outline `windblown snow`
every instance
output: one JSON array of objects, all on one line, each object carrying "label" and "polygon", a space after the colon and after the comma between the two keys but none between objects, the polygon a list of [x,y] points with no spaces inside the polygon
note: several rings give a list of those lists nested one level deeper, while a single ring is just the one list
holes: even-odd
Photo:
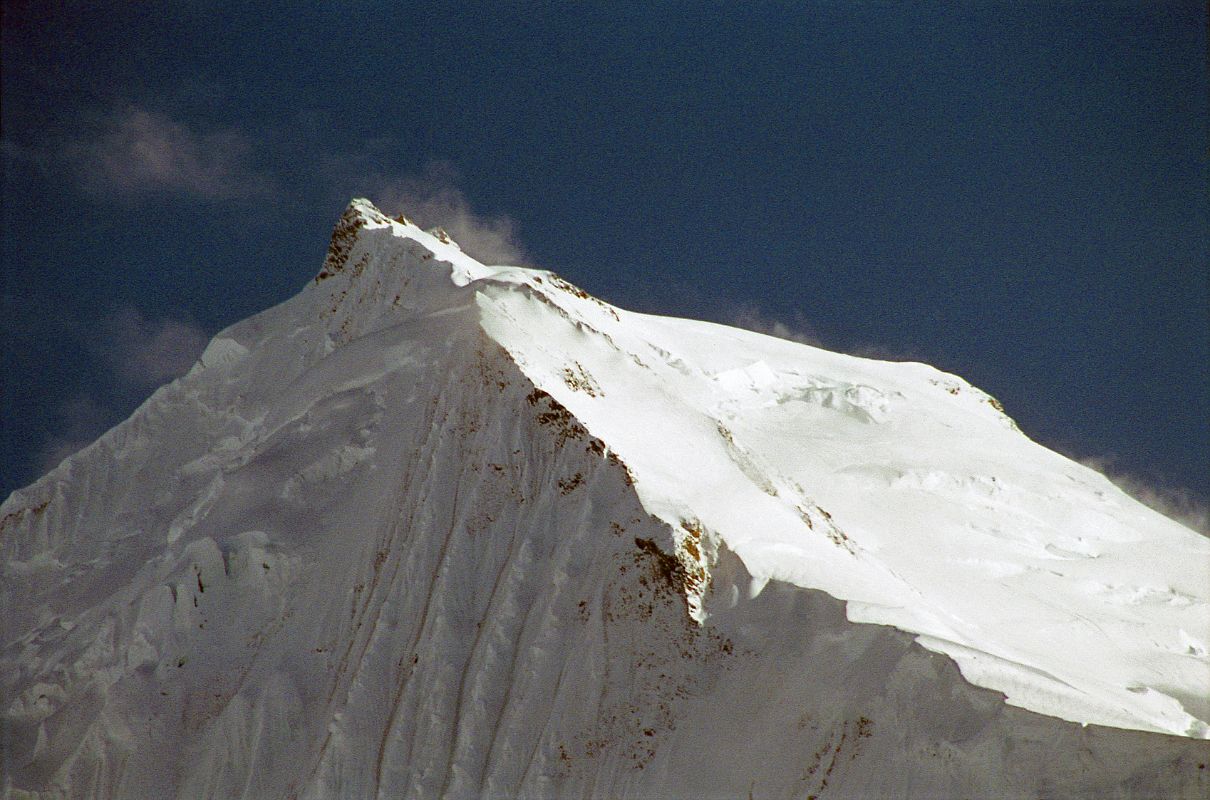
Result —
[{"label": "windblown snow", "polygon": [[322,271],[296,298],[219,333],[189,374],[160,389],[129,419],[0,506],[3,566],[0,679],[5,797],[387,797],[1204,797],[1210,788],[1210,541],[1128,498],[1102,476],[1030,441],[987,393],[927,365],[864,360],[708,323],[641,315],[607,305],[548,271],[478,264],[440,232],[428,233],[355,200],[339,221]]}]

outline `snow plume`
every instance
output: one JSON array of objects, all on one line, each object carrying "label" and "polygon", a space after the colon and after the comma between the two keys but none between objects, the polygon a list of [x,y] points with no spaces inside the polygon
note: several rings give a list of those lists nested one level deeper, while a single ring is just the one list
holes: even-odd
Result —
[{"label": "snow plume", "polygon": [[59,430],[42,445],[36,464],[39,475],[44,474],[65,458],[89,444],[131,412],[153,389],[186,373],[207,345],[208,336],[197,324],[187,319],[171,319],[149,320],[133,307],[123,307],[104,319],[99,326],[100,334],[89,346],[96,361],[106,370],[92,391],[80,392],[57,408]]},{"label": "snow plume", "polygon": [[918,362],[938,365],[945,361],[940,354],[934,354],[923,353],[911,347],[902,348],[898,347],[889,347],[882,344],[861,344],[848,351],[852,356],[883,361],[900,362]]},{"label": "snow plume", "polygon": [[44,475],[58,465],[61,461],[94,441],[120,418],[110,409],[106,408],[93,397],[86,394],[80,394],[60,404],[56,411],[60,430],[44,442],[35,461],[36,476]]},{"label": "snow plume", "polygon": [[803,317],[798,313],[790,324],[768,316],[754,306],[747,305],[742,307],[731,316],[727,323],[741,328],[806,345],[824,348],[823,343]]},{"label": "snow plume", "polygon": [[248,137],[233,129],[202,132],[162,114],[135,107],[130,107],[106,116],[92,137],[73,141],[66,146],[64,155],[78,171],[84,184],[96,192],[114,191],[127,196],[161,193],[185,194],[207,199],[227,199],[264,194],[270,186],[269,178],[250,167],[251,143]]},{"label": "snow plume", "polygon": [[465,196],[457,186],[457,174],[450,165],[440,163],[429,166],[422,176],[390,180],[379,177],[368,185],[372,201],[387,214],[402,214],[422,228],[442,227],[465,252],[485,264],[521,265],[528,263],[528,259],[517,235],[517,223],[507,216],[483,215],[472,210]]},{"label": "snow plume", "polygon": [[205,348],[208,337],[198,325],[190,320],[164,319],[152,322],[132,307],[126,307],[111,316],[104,325],[104,346],[114,372],[121,382],[133,390],[146,391],[182,375],[187,371]]},{"label": "snow plume", "polygon": [[1082,458],[1080,463],[1102,474],[1121,490],[1145,505],[1177,522],[1210,538],[1210,507],[1185,487],[1158,487],[1129,474],[1120,472],[1113,467],[1113,459],[1103,458]]},{"label": "snow plume", "polygon": [[801,312],[795,312],[788,322],[766,314],[755,306],[745,305],[721,320],[726,324],[802,344],[865,358],[883,361],[916,361],[925,362],[929,360],[926,356],[911,350],[893,349],[877,344],[859,344],[849,348],[825,342]]}]

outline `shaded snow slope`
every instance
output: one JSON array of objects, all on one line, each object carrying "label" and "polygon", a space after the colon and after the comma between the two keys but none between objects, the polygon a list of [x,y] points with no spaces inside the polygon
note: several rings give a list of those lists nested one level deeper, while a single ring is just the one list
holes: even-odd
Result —
[{"label": "shaded snow slope", "polygon": [[294,299],[218,334],[189,375],[159,390],[127,421],[0,506],[3,565],[0,680],[5,790],[85,797],[668,797],[1205,796],[1210,708],[1210,552],[1206,540],[1130,500],[1100,476],[1028,441],[985,393],[928,366],[861,360],[715,325],[632,314],[600,302],[548,272],[479,265],[447,241],[355,201],[342,217],[317,280]]}]

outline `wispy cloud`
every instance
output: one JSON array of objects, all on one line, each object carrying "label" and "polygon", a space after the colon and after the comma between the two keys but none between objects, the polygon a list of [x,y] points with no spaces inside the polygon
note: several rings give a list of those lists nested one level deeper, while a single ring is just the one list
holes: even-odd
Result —
[{"label": "wispy cloud", "polygon": [[46,152],[30,146],[22,144],[11,138],[2,138],[0,142],[0,155],[6,162],[29,163],[44,165],[46,160]]},{"label": "wispy cloud", "polygon": [[91,136],[73,140],[65,145],[63,153],[87,187],[99,192],[113,191],[126,196],[168,193],[190,195],[206,199],[227,199],[265,194],[271,189],[272,181],[250,165],[252,149],[250,138],[235,130],[227,129],[204,132],[163,114],[136,107],[129,107],[106,116]]},{"label": "wispy cloud", "polygon": [[44,475],[58,465],[61,461],[94,441],[114,423],[111,410],[107,409],[94,398],[84,394],[80,394],[60,404],[56,410],[60,430],[43,443],[34,462],[37,475]]},{"label": "wispy cloud", "polygon": [[207,344],[208,336],[196,323],[187,319],[149,319],[132,307],[124,307],[109,315],[99,326],[100,333],[88,345],[98,363],[105,366],[98,389],[91,393],[79,393],[59,405],[56,411],[60,428],[41,446],[37,460],[38,475],[45,474],[68,456],[88,445],[125,416],[155,388],[187,372]]},{"label": "wispy cloud", "polygon": [[745,305],[736,310],[727,321],[731,325],[778,338],[822,348],[825,346],[805,318],[800,315],[793,317],[789,323],[766,314],[753,305]]},{"label": "wispy cloud", "polygon": [[182,319],[149,320],[133,307],[126,307],[113,314],[103,325],[103,335],[99,343],[116,379],[124,388],[140,392],[157,387],[185,373],[193,364],[204,349],[209,337],[195,322]]},{"label": "wispy cloud", "polygon": [[928,361],[926,357],[909,350],[894,349],[875,344],[862,344],[851,347],[841,347],[827,343],[800,311],[787,318],[781,318],[771,315],[752,305],[743,305],[723,318],[726,324],[787,340],[820,348],[864,358],[888,361]]},{"label": "wispy cloud", "polygon": [[1160,487],[1116,469],[1112,458],[1079,458],[1080,463],[1102,474],[1124,492],[1145,505],[1179,523],[1206,536],[1210,536],[1210,508],[1187,489],[1180,487]]},{"label": "wispy cloud", "polygon": [[909,348],[896,348],[878,344],[860,344],[850,350],[850,354],[863,358],[883,361],[904,362],[916,362],[931,363],[935,366],[939,366],[936,359]]},{"label": "wispy cloud", "polygon": [[529,260],[519,238],[517,222],[506,216],[481,214],[474,210],[458,186],[458,174],[449,164],[437,163],[429,166],[422,175],[396,178],[373,174],[364,179],[363,189],[378,207],[389,214],[403,214],[422,228],[441,227],[470,255],[487,264],[527,264]]}]

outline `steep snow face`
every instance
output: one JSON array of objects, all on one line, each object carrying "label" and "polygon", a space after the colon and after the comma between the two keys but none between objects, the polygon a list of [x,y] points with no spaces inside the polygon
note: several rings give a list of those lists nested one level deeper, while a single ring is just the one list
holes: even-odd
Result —
[{"label": "steep snow face", "polygon": [[297,298],[218,334],[189,375],[159,390],[127,421],[0,506],[4,789],[85,797],[760,796],[1205,796],[1210,674],[1210,551],[1205,540],[1130,500],[1100,476],[1028,441],[985,393],[924,365],[866,361],[709,324],[631,314],[594,299],[550,272],[477,264],[452,243],[355,201],[341,218],[321,273]]},{"label": "steep snow face", "polygon": [[887,624],[919,635],[920,644],[953,657],[969,681],[1004,692],[1011,704],[1074,721],[1207,738],[1210,715],[1210,541],[1130,499],[1098,474],[1040,446],[1023,435],[994,399],[957,378],[921,364],[877,363],[704,323],[637,315],[606,306],[549,277],[534,276],[532,292],[487,283],[477,295],[485,327],[536,384],[544,386],[633,468],[643,505],[674,527],[690,517],[707,538],[737,553],[757,582],[774,579],[821,590],[847,601],[850,620]]}]

